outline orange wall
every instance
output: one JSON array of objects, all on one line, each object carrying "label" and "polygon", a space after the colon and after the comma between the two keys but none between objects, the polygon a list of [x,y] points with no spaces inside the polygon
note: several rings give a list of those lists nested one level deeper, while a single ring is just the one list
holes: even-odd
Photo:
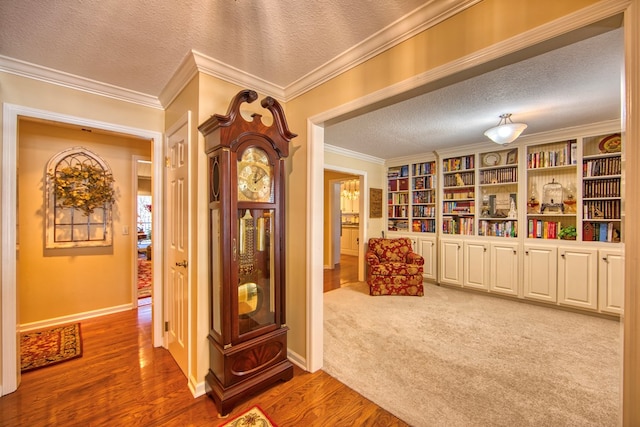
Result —
[{"label": "orange wall", "polygon": [[[18,290],[19,324],[23,325],[133,303],[133,269],[137,266],[134,249],[136,235],[131,226],[135,219],[134,197],[132,193],[133,166],[132,155],[150,157],[151,142],[139,139],[95,132],[91,133],[69,127],[61,127],[47,123],[19,120],[18,181],[18,240],[19,244],[17,273],[19,286]],[[102,157],[111,168],[114,176],[117,201],[113,211],[113,245],[109,247],[54,249],[45,249],[44,172],[49,159],[62,150],[77,146],[83,146]],[[123,235],[123,226],[130,227],[129,235]]]}]

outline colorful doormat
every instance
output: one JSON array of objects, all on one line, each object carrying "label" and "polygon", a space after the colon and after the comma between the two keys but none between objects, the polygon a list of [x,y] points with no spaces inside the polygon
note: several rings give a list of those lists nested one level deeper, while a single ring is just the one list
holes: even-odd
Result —
[{"label": "colorful doormat", "polygon": [[138,297],[139,299],[144,298],[151,296],[152,281],[151,266],[151,261],[142,258],[138,258],[138,276],[137,281]]},{"label": "colorful doormat", "polygon": [[256,427],[277,427],[276,424],[267,417],[258,406],[254,406],[249,409],[222,426],[223,427],[249,427],[247,426]]},{"label": "colorful doormat", "polygon": [[48,366],[82,356],[82,344],[80,323],[73,323],[75,324],[62,325],[43,330],[30,331],[21,333],[20,354],[21,352],[21,371],[24,372]]}]

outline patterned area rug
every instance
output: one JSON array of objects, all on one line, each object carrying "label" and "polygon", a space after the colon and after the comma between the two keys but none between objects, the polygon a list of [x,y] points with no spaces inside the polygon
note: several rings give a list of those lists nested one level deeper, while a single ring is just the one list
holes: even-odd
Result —
[{"label": "patterned area rug", "polygon": [[21,371],[24,372],[48,366],[76,358],[82,356],[82,344],[80,323],[58,326],[44,330],[30,331],[21,333],[21,342],[20,346],[21,358]]},{"label": "patterned area rug", "polygon": [[151,261],[143,258],[138,258],[138,281],[137,279],[138,297],[139,299],[144,298],[151,296],[152,281],[151,268]]},{"label": "patterned area rug", "polygon": [[249,409],[222,426],[223,427],[247,427],[249,426],[254,427],[277,427],[275,423],[268,418],[258,406],[254,406]]}]

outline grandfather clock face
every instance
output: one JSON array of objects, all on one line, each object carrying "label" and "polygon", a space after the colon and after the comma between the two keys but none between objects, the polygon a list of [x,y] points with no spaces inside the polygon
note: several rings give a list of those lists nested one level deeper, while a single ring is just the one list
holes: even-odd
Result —
[{"label": "grandfather clock face", "polygon": [[263,149],[256,147],[250,147],[243,152],[241,157],[238,161],[237,170],[238,194],[238,201],[267,202],[273,202],[273,168],[269,161],[269,157]]}]

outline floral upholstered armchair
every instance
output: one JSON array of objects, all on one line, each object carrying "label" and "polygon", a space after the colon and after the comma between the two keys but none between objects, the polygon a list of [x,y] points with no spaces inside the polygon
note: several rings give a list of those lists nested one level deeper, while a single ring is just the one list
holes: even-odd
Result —
[{"label": "floral upholstered armchair", "polygon": [[388,239],[380,238],[370,238],[368,244],[368,249],[366,253],[366,261],[368,265],[368,276],[367,281],[371,295],[405,295],[424,296],[423,279],[423,270],[424,258],[412,250],[411,240],[407,238]]}]

